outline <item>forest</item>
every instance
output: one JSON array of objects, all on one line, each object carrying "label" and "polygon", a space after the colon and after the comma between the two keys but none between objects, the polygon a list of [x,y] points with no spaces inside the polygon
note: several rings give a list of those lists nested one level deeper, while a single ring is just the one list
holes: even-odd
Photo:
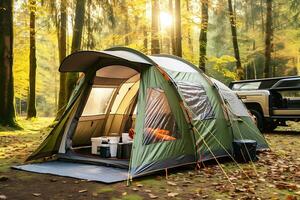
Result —
[{"label": "forest", "polygon": [[250,0],[167,0],[163,1],[155,0],[102,0],[98,1],[86,0],[1,0],[0,9],[0,125],[15,125],[15,116],[24,116],[28,118],[43,117],[59,117],[63,111],[79,74],[75,73],[58,73],[58,66],[67,55],[80,50],[102,50],[115,46],[127,46],[138,50],[146,54],[171,54],[184,58],[199,67],[209,75],[227,84],[233,80],[262,78],[282,76],[299,75],[300,71],[300,0],[262,0],[258,1]]}]

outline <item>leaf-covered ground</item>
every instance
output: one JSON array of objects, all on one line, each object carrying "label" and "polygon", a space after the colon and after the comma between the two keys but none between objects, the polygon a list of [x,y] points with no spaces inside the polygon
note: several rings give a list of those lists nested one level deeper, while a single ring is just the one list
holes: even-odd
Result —
[{"label": "leaf-covered ground", "polygon": [[300,199],[300,123],[291,122],[289,127],[280,127],[273,133],[265,134],[272,151],[259,154],[259,161],[255,163],[239,164],[225,160],[221,162],[222,169],[226,172],[227,178],[219,166],[213,162],[203,164],[206,166],[196,170],[195,166],[191,166],[169,170],[167,178],[163,172],[139,179],[134,179],[132,185],[127,187],[125,182],[109,185],[81,180],[48,175],[29,173],[10,169],[11,165],[22,163],[26,157],[33,151],[46,135],[47,127],[52,123],[52,119],[48,118],[39,118],[32,121],[27,121],[23,119],[18,120],[24,129],[15,131],[0,126],[0,199],[95,199],[125,199],[129,200],[152,199],[270,199],[282,199],[291,200]]}]

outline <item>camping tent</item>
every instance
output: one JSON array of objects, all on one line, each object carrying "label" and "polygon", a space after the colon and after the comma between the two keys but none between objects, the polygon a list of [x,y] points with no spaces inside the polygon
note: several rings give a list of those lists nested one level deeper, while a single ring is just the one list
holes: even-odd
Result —
[{"label": "camping tent", "polygon": [[[127,169],[132,177],[138,176],[159,170],[216,158],[231,155],[233,151],[232,143],[236,139],[251,139],[257,141],[257,149],[269,148],[264,138],[256,127],[243,104],[229,88],[220,82],[209,77],[192,64],[180,58],[169,55],[159,55],[147,56],[133,49],[121,47],[116,47],[103,51],[82,51],[74,53],[65,58],[59,69],[60,72],[80,72],[81,76],[63,115],[57,124],[35,152],[27,160],[32,160],[53,156],[59,159],[101,164]],[[130,160],[104,159],[83,155],[79,150],[91,146],[91,137],[98,137],[104,135],[118,135],[132,127],[135,131],[132,152]],[[166,134],[158,131],[163,130]]]}]

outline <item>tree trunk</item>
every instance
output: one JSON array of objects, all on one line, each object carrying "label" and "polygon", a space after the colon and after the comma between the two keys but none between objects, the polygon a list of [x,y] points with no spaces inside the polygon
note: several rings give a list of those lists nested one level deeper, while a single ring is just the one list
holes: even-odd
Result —
[{"label": "tree trunk", "polygon": [[236,70],[238,79],[240,80],[244,79],[244,73],[241,65],[241,61],[240,59],[238,43],[237,38],[236,21],[235,17],[235,13],[233,12],[232,1],[230,0],[228,0],[228,9],[229,13],[232,36],[232,40],[234,51],[234,53],[236,61]]},{"label": "tree trunk", "polygon": [[180,0],[175,0],[175,50],[177,56],[182,57],[182,44],[181,27],[181,7]]},{"label": "tree trunk", "polygon": [[124,15],[124,25],[123,23],[124,27],[123,26],[124,34],[124,42],[125,46],[128,46],[130,42],[129,39],[129,31],[130,33],[129,27],[130,29],[129,20],[128,11],[128,7],[126,3],[126,0],[122,0],[121,5],[121,10]]},{"label": "tree trunk", "polygon": [[201,0],[201,28],[199,40],[199,66],[202,71],[205,72],[206,58],[207,37],[208,23],[208,6],[209,0]]},{"label": "tree trunk", "polygon": [[263,2],[264,1],[260,0],[260,7],[261,21],[261,31],[264,36],[265,29],[264,14],[263,6]]},{"label": "tree trunk", "polygon": [[[188,46],[189,50],[188,52],[190,55],[192,60],[194,59],[193,46],[192,34],[191,27],[193,26],[188,25],[187,28],[187,32]],[[186,0],[186,9],[187,13],[190,13],[190,0]]]},{"label": "tree trunk", "polygon": [[89,50],[93,49],[95,47],[94,42],[93,35],[93,31],[91,25],[92,20],[91,17],[91,11],[92,13],[91,8],[92,0],[88,0],[87,3],[87,25],[86,23],[87,27],[87,40],[86,49]]},{"label": "tree trunk", "polygon": [[29,91],[28,102],[27,115],[27,119],[33,118],[36,117],[36,66],[37,68],[36,59],[36,47],[35,26],[36,6],[36,0],[30,0],[30,49],[30,61],[29,80]]},{"label": "tree trunk", "polygon": [[1,0],[0,3],[0,46],[0,124],[6,126],[16,126],[15,115],[14,100],[13,77],[13,72],[12,68],[13,64],[13,0]]},{"label": "tree trunk", "polygon": [[174,56],[176,54],[175,47],[176,49],[175,44],[175,29],[174,22],[175,24],[174,15],[173,0],[169,0],[169,10],[170,14],[172,17],[172,23],[169,28],[171,41],[171,51]]},{"label": "tree trunk", "polygon": [[[85,8],[85,4],[86,0],[77,0],[76,2],[75,17],[75,21],[73,30],[73,34],[71,52],[73,53],[79,50],[80,50],[81,46],[82,35],[84,22]],[[67,73],[66,84],[66,98],[68,101],[70,97],[78,79],[78,73],[72,72],[71,73]]]},{"label": "tree trunk", "polygon": [[152,0],[152,21],[151,38],[151,54],[159,54],[160,52],[159,35],[159,4],[158,0]]},{"label": "tree trunk", "polygon": [[143,27],[143,52],[146,54],[148,54],[148,37],[147,39],[148,35],[147,27],[145,24]]},{"label": "tree trunk", "polygon": [[264,77],[267,78],[271,77],[272,71],[271,73],[272,68],[270,67],[271,61],[272,40],[273,33],[272,24],[272,0],[267,0],[267,13],[266,24],[265,41],[265,60],[264,73]]},{"label": "tree trunk", "polygon": [[[66,4],[66,0],[61,0],[61,5],[60,9],[61,17],[60,24],[59,29],[60,27],[59,34],[59,56],[60,64],[66,56],[66,43],[67,25],[67,21]],[[59,119],[63,113],[65,109],[66,103],[67,105],[66,92],[66,78],[67,74],[65,73],[60,73],[60,82],[59,95],[58,106],[58,110],[57,114],[56,119]]]}]

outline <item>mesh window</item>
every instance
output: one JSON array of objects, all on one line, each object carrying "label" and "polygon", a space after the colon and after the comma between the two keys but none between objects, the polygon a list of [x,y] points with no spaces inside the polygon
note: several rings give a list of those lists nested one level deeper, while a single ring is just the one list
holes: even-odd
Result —
[{"label": "mesh window", "polygon": [[187,105],[190,109],[191,113],[188,114],[192,115],[190,117],[194,120],[201,120],[214,118],[214,115],[212,107],[205,90],[203,86],[199,84],[184,82],[178,82],[177,84],[179,89],[182,94],[185,101]]},{"label": "mesh window", "polygon": [[159,142],[176,140],[179,136],[178,129],[174,117],[172,113],[165,94],[164,91],[158,88],[147,88],[147,95],[145,115],[144,130],[144,137],[143,144],[149,144]]},{"label": "mesh window", "polygon": [[82,115],[83,116],[89,116],[105,114],[110,101],[114,91],[115,91],[115,88],[92,88],[88,99],[83,112]]}]

